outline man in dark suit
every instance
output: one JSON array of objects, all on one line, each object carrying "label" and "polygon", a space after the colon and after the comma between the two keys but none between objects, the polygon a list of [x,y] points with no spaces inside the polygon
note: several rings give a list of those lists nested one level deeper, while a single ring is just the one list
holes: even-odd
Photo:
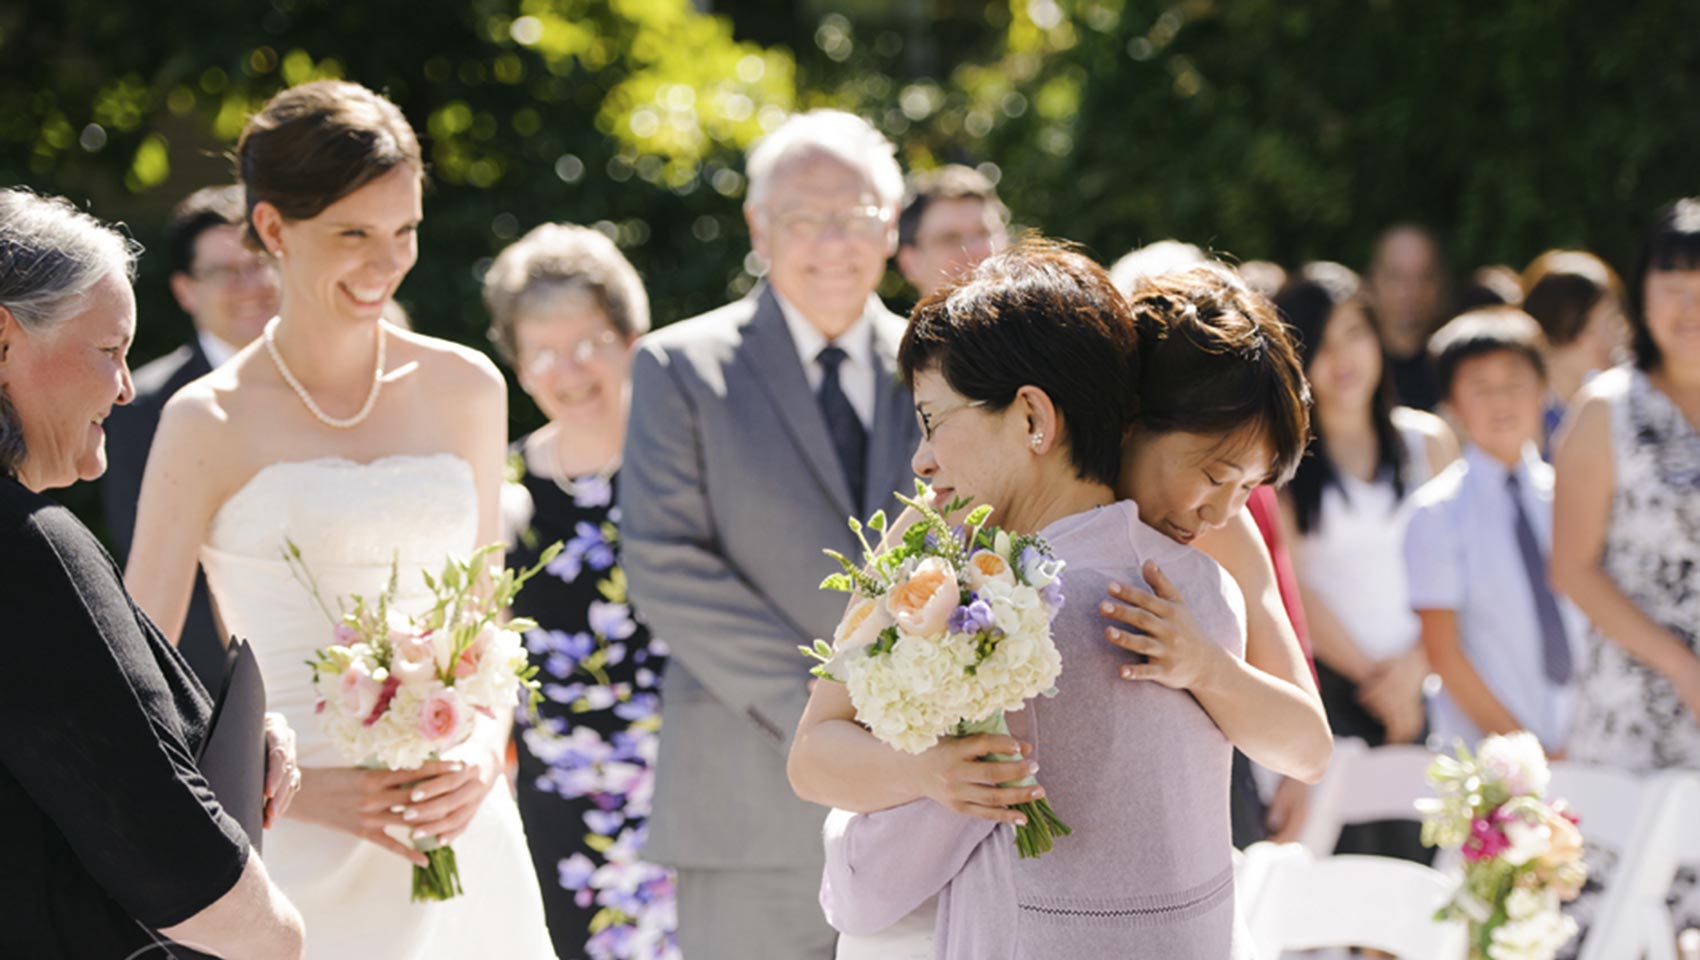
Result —
[{"label": "man in dark suit", "polygon": [[[195,336],[176,350],[134,371],[135,396],[132,404],[116,407],[106,423],[109,468],[102,482],[103,504],[120,564],[130,549],[141,485],[149,451],[164,403],[181,387],[208,372],[257,337],[278,306],[280,285],[270,261],[246,247],[242,240],[246,211],[240,185],[199,189],[183,201],[174,212],[167,238],[172,293],[193,324]],[[218,637],[204,580],[198,580],[180,642],[181,650],[215,696],[223,673],[223,646]]]},{"label": "man in dark suit", "polygon": [[911,397],[896,377],[895,355],[905,322],[885,309],[874,292],[895,244],[895,214],[903,183],[891,144],[861,119],[833,110],[795,116],[752,150],[745,212],[756,251],[768,264],[767,279],[744,299],[640,340],[632,376],[632,400],[619,493],[625,566],[635,607],[673,651],[665,683],[655,798],[646,855],[678,869],[679,944],[690,960],[829,960],[836,941],[818,906],[825,810],[797,799],[786,777],[787,752],[808,696],[808,663],[796,646],[832,636],[845,600],[817,586],[835,567],[819,550],[859,551],[845,521],[881,508],[896,516],[893,492],[914,490],[909,462],[919,438]]}]

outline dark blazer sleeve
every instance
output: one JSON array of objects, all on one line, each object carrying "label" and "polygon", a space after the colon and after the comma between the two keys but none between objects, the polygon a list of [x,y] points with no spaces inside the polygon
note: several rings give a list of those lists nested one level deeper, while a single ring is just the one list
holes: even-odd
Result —
[{"label": "dark blazer sleeve", "polygon": [[122,561],[128,556],[132,543],[141,486],[150,449],[166,402],[181,388],[212,369],[197,342],[193,341],[137,370],[134,378],[136,395],[131,404],[114,408],[106,423],[108,468],[100,483],[104,510],[116,556]]},{"label": "dark blazer sleeve", "polygon": [[0,762],[63,835],[87,872],[132,916],[157,930],[187,920],[232,889],[245,864],[250,848],[240,825],[222,809],[196,767],[191,743],[206,708],[197,689],[172,688],[156,659],[152,639],[120,584],[115,566],[91,536],[66,512],[41,509],[0,529],[0,615],[6,623],[7,655],[0,681]]}]

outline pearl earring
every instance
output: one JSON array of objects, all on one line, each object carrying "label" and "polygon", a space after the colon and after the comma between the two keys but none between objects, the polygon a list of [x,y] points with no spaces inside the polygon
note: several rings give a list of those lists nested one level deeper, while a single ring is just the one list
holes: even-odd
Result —
[{"label": "pearl earring", "polygon": [[1040,447],[1043,442],[1043,435],[1036,433],[1031,436],[1030,441],[1030,446],[1036,450]]}]

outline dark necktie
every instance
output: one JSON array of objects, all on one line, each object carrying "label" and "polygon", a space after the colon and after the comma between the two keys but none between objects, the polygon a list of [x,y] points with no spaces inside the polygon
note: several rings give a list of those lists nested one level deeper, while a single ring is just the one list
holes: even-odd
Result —
[{"label": "dark necktie", "polygon": [[1545,674],[1553,683],[1564,684],[1571,679],[1573,668],[1567,633],[1557,602],[1549,586],[1546,561],[1520,497],[1520,486],[1516,473],[1512,471],[1506,483],[1514,514],[1514,527],[1520,553],[1534,599],[1543,642]]},{"label": "dark necktie", "polygon": [[816,396],[850,489],[853,507],[858,514],[864,507],[867,441],[866,429],[842,388],[839,375],[840,366],[847,358],[845,351],[830,343],[816,356],[824,374]]}]

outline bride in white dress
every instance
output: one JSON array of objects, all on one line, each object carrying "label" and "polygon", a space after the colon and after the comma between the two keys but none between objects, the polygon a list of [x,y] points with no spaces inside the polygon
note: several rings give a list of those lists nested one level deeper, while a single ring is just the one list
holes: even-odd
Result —
[{"label": "bride in white dress", "polygon": [[[477,352],[390,326],[380,316],[415,260],[423,165],[414,133],[392,103],[353,83],[317,82],[285,90],[254,117],[237,147],[253,237],[276,258],[283,287],[282,309],[261,339],[169,401],[149,458],[126,578],[134,596],[170,637],[180,631],[198,563],[204,568],[225,632],[248,638],[258,654],[271,703],[296,729],[303,786],[286,820],[271,825],[263,856],[274,878],[302,913],[313,958],[552,957],[539,893],[517,810],[502,773],[511,716],[481,720],[471,741],[415,771],[387,772],[352,768],[320,730],[306,659],[331,640],[328,616],[282,560],[286,540],[298,546],[326,601],[379,592],[397,565],[402,606],[423,605],[421,572],[500,538],[498,497],[507,429],[505,384],[492,364]],[[424,864],[408,836],[438,837],[455,847],[465,894],[442,903],[411,903],[410,864]]]}]

